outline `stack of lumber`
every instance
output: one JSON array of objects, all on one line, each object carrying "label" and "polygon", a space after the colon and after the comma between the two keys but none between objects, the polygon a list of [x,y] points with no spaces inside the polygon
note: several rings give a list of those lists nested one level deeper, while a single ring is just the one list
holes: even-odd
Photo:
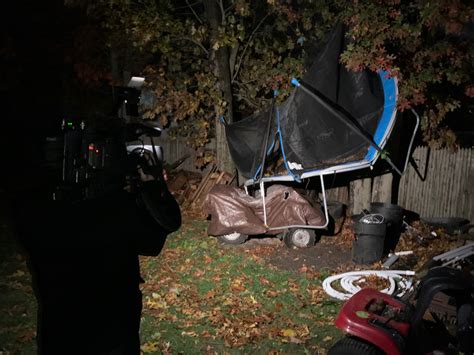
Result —
[{"label": "stack of lumber", "polygon": [[204,175],[198,173],[181,170],[175,171],[170,174],[168,181],[168,188],[175,197],[181,207],[183,212],[201,211],[206,197],[212,187],[218,184],[231,184],[235,179],[235,175],[225,172],[219,172],[214,164]]},{"label": "stack of lumber", "polygon": [[191,196],[198,187],[202,178],[202,174],[183,170],[178,170],[170,173],[168,179],[167,184],[170,191],[174,196],[178,203],[182,206],[185,201]]}]

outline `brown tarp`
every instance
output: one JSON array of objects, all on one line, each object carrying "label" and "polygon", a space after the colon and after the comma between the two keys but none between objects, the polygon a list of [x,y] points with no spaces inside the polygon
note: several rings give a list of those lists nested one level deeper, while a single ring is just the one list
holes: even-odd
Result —
[{"label": "brown tarp", "polygon": [[286,229],[268,231],[268,227],[275,227],[293,225],[309,225],[318,226],[324,224],[325,218],[319,206],[313,207],[306,199],[296,192],[293,188],[281,185],[273,185],[268,188],[266,199],[267,221],[268,226],[264,225],[263,209],[261,197],[253,197],[246,194],[242,189],[227,185],[215,185],[208,194],[204,203],[204,211],[212,216],[208,229],[208,234],[216,236],[228,234],[235,232],[248,235],[271,234],[277,234],[282,232]]}]

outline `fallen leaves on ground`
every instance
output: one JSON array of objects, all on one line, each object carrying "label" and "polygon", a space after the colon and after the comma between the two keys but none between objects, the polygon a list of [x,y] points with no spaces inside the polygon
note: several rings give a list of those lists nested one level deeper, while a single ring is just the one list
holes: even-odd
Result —
[{"label": "fallen leaves on ground", "polygon": [[349,217],[342,226],[341,231],[337,237],[332,239],[332,242],[342,247],[350,249],[352,247],[352,243],[355,239],[355,234],[353,230],[353,222]]},{"label": "fallen leaves on ground", "polygon": [[[382,268],[381,261],[370,265],[356,265],[349,260],[332,269],[318,270],[305,262],[292,273],[267,264],[266,258],[280,252],[278,244],[241,247],[222,245],[206,234],[207,222],[187,221],[179,232],[170,237],[160,256],[156,258],[141,257],[142,269],[146,282],[143,287],[144,299],[144,314],[151,317],[151,330],[160,332],[160,339],[147,339],[141,351],[178,352],[193,344],[195,351],[206,353],[225,353],[232,349],[248,352],[257,349],[265,349],[264,353],[294,352],[298,349],[307,349],[311,352],[327,349],[340,335],[332,324],[341,304],[329,299],[320,283],[329,275],[350,271],[368,269],[378,270]],[[422,245],[409,233],[403,232],[396,251],[414,250],[415,271],[433,256],[458,246],[460,242],[437,230],[437,236]],[[350,221],[342,229],[341,235],[328,242],[350,250],[354,236]],[[360,287],[386,288],[388,284],[386,279],[375,276],[368,276],[360,283]]]},{"label": "fallen leaves on ground", "polygon": [[413,251],[414,256],[415,256],[412,268],[413,270],[418,271],[425,265],[435,256],[460,246],[465,242],[463,240],[449,235],[439,228],[432,228],[420,221],[418,221],[413,223],[413,227],[419,232],[409,231],[402,234],[396,248],[396,251]]},{"label": "fallen leaves on ground", "polygon": [[250,350],[264,347],[266,353],[276,349],[291,349],[295,346],[315,350],[323,336],[320,332],[336,331],[332,324],[337,307],[326,295],[322,289],[318,273],[309,267],[296,274],[267,266],[262,256],[274,251],[275,246],[257,246],[251,249],[238,249],[220,245],[214,238],[206,236],[206,223],[188,222],[181,231],[170,237],[159,258],[141,257],[142,272],[146,282],[142,288],[144,296],[144,316],[151,317],[150,331],[161,333],[160,339],[144,339],[143,352],[163,351],[163,342],[168,340],[173,351],[179,352],[186,342],[195,344],[202,352],[213,351],[221,353],[233,348]]},{"label": "fallen leaves on ground", "polygon": [[369,275],[365,277],[356,282],[356,285],[360,287],[361,288],[370,288],[378,290],[382,290],[390,287],[390,283],[387,278],[380,277],[376,275]]}]

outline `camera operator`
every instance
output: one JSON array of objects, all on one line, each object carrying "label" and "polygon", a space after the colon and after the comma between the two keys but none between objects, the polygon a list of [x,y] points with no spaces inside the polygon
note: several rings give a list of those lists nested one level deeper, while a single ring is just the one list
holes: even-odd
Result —
[{"label": "camera operator", "polygon": [[97,354],[131,355],[140,353],[139,330],[142,301],[139,286],[141,281],[138,254],[158,255],[170,231],[157,221],[156,213],[161,214],[149,199],[177,213],[175,202],[167,190],[163,180],[145,172],[140,166],[137,171],[141,184],[139,192],[125,185],[119,190],[108,191],[104,194],[95,198],[72,202],[67,200],[53,201],[44,190],[26,190],[16,194],[15,207],[18,234],[29,255],[29,265],[32,273],[35,293],[38,301],[38,324],[37,338],[39,354],[70,354],[93,355]]},{"label": "camera operator", "polygon": [[[118,129],[108,129],[107,148],[113,158],[110,166],[97,176],[88,190],[89,196],[82,194],[65,194],[63,199],[51,199],[52,191],[58,191],[53,184],[34,185],[30,188],[22,187],[11,194],[13,205],[13,217],[19,239],[29,256],[28,262],[38,303],[37,337],[38,353],[44,355],[57,354],[100,355],[129,355],[140,354],[139,332],[142,301],[139,285],[141,281],[138,255],[159,255],[169,233],[179,228],[181,221],[179,206],[167,189],[164,175],[160,163],[152,169],[145,161],[126,153],[123,128],[120,124]],[[33,180],[40,175],[47,176],[46,168],[43,175],[38,169]],[[100,182],[100,188],[95,187],[96,180]]]},{"label": "camera operator", "polygon": [[[33,6],[23,2],[15,2],[2,19],[2,38],[8,46],[1,57],[3,74],[0,90],[3,100],[0,136],[0,160],[2,167],[0,178],[0,188],[11,204],[11,218],[19,241],[27,254],[27,262],[32,276],[33,288],[38,304],[37,335],[38,353],[42,355],[132,355],[140,353],[139,331],[141,307],[139,254],[158,255],[169,233],[180,226],[179,208],[167,190],[165,182],[158,175],[148,181],[141,181],[140,177],[129,193],[125,190],[126,176],[141,176],[136,168],[118,164],[103,180],[107,184],[92,198],[51,199],[61,175],[61,158],[52,169],[46,165],[45,137],[54,135],[60,126],[56,120],[64,111],[68,75],[63,46],[71,30],[62,4]],[[119,162],[127,158],[120,128],[113,135],[115,149],[121,152]]]}]

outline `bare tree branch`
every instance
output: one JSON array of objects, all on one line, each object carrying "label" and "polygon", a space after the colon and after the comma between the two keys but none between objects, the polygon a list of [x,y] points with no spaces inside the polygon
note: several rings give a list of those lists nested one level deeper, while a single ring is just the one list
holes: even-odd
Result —
[{"label": "bare tree branch", "polygon": [[225,25],[226,24],[225,13],[223,2],[224,1],[220,0],[218,2],[221,12],[222,18],[222,25]]},{"label": "bare tree branch", "polygon": [[190,1],[186,0],[186,3],[193,13],[196,18],[200,24],[203,24],[203,22],[196,12],[194,10],[192,6],[189,2]]},{"label": "bare tree branch", "polygon": [[195,44],[203,50],[206,55],[209,55],[209,50],[204,47],[201,43],[193,39],[188,37],[172,35],[171,33],[171,37],[172,37],[179,40],[184,40],[189,41]]},{"label": "bare tree branch", "polygon": [[199,0],[197,1],[196,1],[190,4],[186,4],[188,5],[186,6],[172,7],[174,6],[170,5],[171,6],[173,10],[179,10],[184,8],[188,8],[189,6],[193,6],[202,2]]},{"label": "bare tree branch", "polygon": [[235,8],[235,3],[236,2],[232,3],[226,8],[224,12],[226,13],[230,11],[234,6]]},{"label": "bare tree branch", "polygon": [[[242,100],[246,102],[252,107],[259,109],[261,106],[260,102],[262,101],[266,101],[265,99],[261,99],[258,101],[253,99],[246,95],[244,94],[249,91],[247,85],[237,80],[236,79],[235,84],[238,88],[239,88],[234,96],[239,100]],[[257,80],[253,80],[251,81],[255,81]]]},{"label": "bare tree branch", "polygon": [[243,50],[238,62],[237,67],[232,78],[232,83],[233,83],[238,74],[239,71],[246,51],[248,47],[252,41],[255,34],[259,28],[270,14],[271,13],[267,13],[260,21],[252,32]]},{"label": "bare tree branch", "polygon": [[235,68],[235,64],[239,47],[240,47],[239,43],[237,42],[235,46],[231,48],[231,49],[229,57],[229,65],[231,74],[231,78],[233,76],[234,68]]},{"label": "bare tree branch", "polygon": [[250,106],[255,108],[259,108],[259,105],[255,102],[249,98],[243,95],[237,94],[236,96],[237,98],[247,102],[249,105]]}]

